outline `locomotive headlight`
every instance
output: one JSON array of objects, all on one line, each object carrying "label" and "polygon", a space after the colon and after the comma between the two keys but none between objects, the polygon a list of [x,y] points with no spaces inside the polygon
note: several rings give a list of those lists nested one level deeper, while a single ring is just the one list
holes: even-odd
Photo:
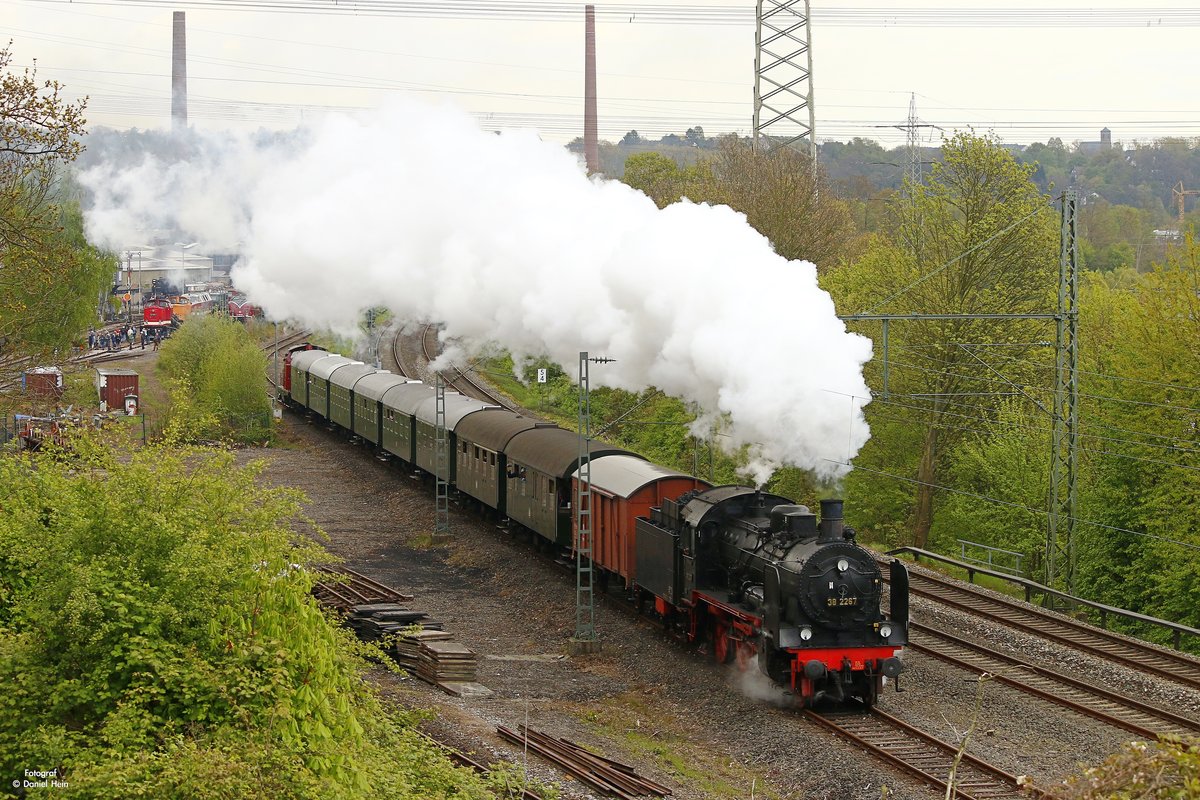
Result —
[{"label": "locomotive headlight", "polygon": [[884,639],[889,638],[892,632],[892,629],[890,625],[885,624],[880,626],[879,633]]},{"label": "locomotive headlight", "polygon": [[800,633],[800,637],[802,640],[807,641],[811,639],[813,635],[813,632],[811,628],[807,626],[801,628]]},{"label": "locomotive headlight", "polygon": [[844,572],[848,570],[849,566],[849,561],[843,558],[837,562],[837,568],[840,572]]}]

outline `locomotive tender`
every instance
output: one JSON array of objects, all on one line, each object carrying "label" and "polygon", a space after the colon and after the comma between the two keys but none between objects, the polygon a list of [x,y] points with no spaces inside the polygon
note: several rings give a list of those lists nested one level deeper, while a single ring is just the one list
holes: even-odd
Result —
[{"label": "locomotive tender", "polygon": [[[741,669],[757,668],[807,706],[856,698],[868,706],[876,702],[886,677],[896,679],[903,668],[899,655],[908,634],[908,576],[901,561],[890,562],[890,614],[881,610],[882,575],[873,555],[855,543],[854,531],[843,524],[841,500],[822,500],[820,521],[807,507],[748,486],[718,486],[651,463],[629,451],[596,443],[590,455],[590,475],[593,564],[605,582],[620,581],[641,608],[652,599],[653,613],[695,643],[707,645],[720,663],[736,661]],[[444,416],[451,456],[441,476],[464,495],[533,531],[539,544],[572,550],[577,537],[571,503],[578,485],[579,459],[576,434],[447,390]],[[284,358],[282,397],[291,408],[316,414],[385,454],[431,474],[436,470],[434,387],[305,344],[292,349]]]}]

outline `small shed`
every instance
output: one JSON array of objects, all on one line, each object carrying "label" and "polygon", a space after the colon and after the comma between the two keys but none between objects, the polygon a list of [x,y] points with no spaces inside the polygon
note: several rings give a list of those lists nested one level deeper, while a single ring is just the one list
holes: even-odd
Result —
[{"label": "small shed", "polygon": [[63,393],[63,374],[61,369],[57,367],[38,367],[25,372],[23,376],[23,385],[25,392],[33,398],[53,404],[57,404],[61,400]]},{"label": "small shed", "polygon": [[102,411],[117,409],[126,409],[126,397],[138,398],[139,393],[139,376],[137,372],[129,369],[117,368],[97,368],[96,386]]}]

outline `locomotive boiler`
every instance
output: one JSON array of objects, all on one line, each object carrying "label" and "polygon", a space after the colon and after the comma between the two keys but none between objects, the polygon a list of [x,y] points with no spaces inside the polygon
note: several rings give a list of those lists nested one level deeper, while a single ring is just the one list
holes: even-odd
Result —
[{"label": "locomotive boiler", "polygon": [[709,639],[718,662],[738,659],[744,666],[756,659],[758,668],[774,681],[790,689],[805,706],[827,699],[836,704],[854,696],[869,705],[876,701],[885,677],[897,678],[903,667],[898,654],[907,641],[907,570],[898,560],[890,563],[891,603],[888,615],[882,610],[883,579],[873,555],[855,543],[854,531],[843,523],[841,500],[822,500],[820,521],[809,509],[785,498],[746,487],[726,486],[687,494],[667,501],[637,522],[637,583],[655,596],[658,613],[683,626],[691,637]]}]

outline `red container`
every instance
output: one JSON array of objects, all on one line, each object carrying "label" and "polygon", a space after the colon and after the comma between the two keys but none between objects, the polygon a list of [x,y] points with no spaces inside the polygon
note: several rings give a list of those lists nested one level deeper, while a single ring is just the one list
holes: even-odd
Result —
[{"label": "red container", "polygon": [[139,377],[137,372],[128,369],[110,368],[97,368],[96,384],[102,409],[106,411],[117,410],[125,410],[125,397],[129,395],[137,396],[139,392]]},{"label": "red container", "polygon": [[[594,459],[591,464],[593,562],[607,570],[623,577],[628,582],[636,579],[635,520],[640,516],[648,516],[651,507],[660,505],[664,498],[674,498],[690,490],[710,488],[710,484],[694,477],[675,472],[633,456],[611,455]],[[578,490],[578,470],[572,476],[572,499]],[[572,519],[573,540],[577,541],[577,519]]]}]

